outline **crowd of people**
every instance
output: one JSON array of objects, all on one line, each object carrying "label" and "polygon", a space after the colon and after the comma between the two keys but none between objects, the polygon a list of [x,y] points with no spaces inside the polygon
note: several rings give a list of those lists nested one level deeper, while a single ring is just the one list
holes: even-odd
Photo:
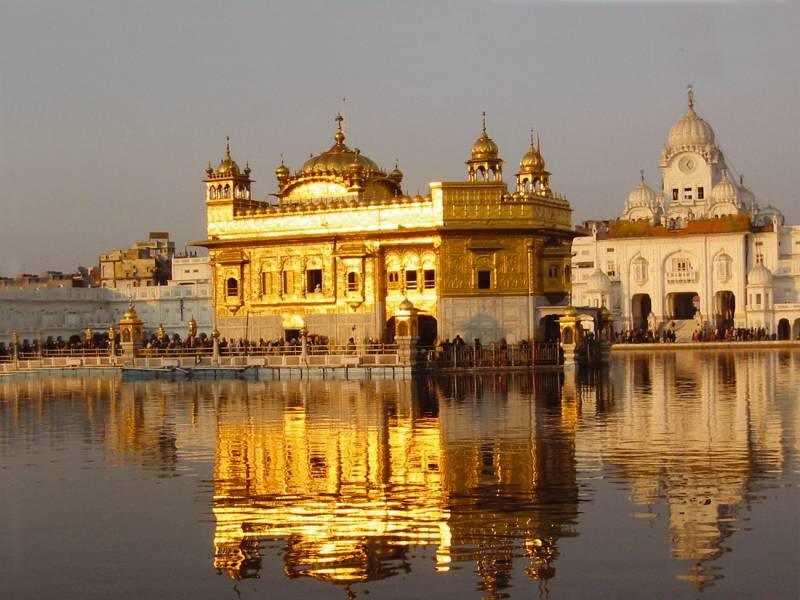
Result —
[{"label": "crowd of people", "polygon": [[620,331],[615,333],[614,343],[618,343],[632,344],[639,343],[675,343],[677,337],[673,328],[666,328],[659,333],[642,329],[629,329]]},{"label": "crowd of people", "polygon": [[725,342],[746,341],[776,341],[778,337],[777,333],[770,333],[764,328],[741,328],[727,327],[729,328],[711,329],[698,329],[693,332],[692,339],[693,342],[716,342],[721,341]]}]

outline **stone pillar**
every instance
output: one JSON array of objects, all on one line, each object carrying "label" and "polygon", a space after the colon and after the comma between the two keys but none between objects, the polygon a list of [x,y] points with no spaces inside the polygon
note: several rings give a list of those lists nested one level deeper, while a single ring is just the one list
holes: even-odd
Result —
[{"label": "stone pillar", "polygon": [[215,327],[211,333],[212,341],[212,357],[211,362],[213,366],[218,366],[220,363],[220,354],[219,341],[220,333]]},{"label": "stone pillar", "polygon": [[398,348],[398,360],[401,366],[408,366],[412,367],[416,364],[418,336],[395,336],[395,342]]},{"label": "stone pillar", "polygon": [[11,337],[11,345],[12,355],[14,368],[16,371],[19,367],[18,345],[19,339],[18,334],[16,330],[13,330]]},{"label": "stone pillar", "polygon": [[111,324],[108,329],[109,349],[110,365],[116,365],[116,350],[115,346],[116,340],[116,332],[114,329],[113,324]]}]

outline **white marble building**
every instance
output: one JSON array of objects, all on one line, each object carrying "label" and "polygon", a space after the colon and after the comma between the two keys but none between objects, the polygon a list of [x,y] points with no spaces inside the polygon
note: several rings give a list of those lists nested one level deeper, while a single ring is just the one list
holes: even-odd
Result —
[{"label": "white marble building", "polygon": [[111,323],[117,324],[131,300],[144,323],[146,332],[153,331],[162,323],[168,334],[177,333],[185,337],[191,317],[197,321],[199,333],[211,334],[212,324],[210,271],[207,257],[173,258],[173,270],[179,274],[165,286],[118,288],[107,287],[89,288],[0,288],[0,342],[8,343],[14,330],[18,333],[20,341],[27,339],[34,341],[41,334],[42,338],[61,336],[67,340],[71,335],[82,334],[89,326],[97,332],[106,331]]},{"label": "white marble building", "polygon": [[733,326],[763,328],[783,339],[800,337],[800,225],[787,226],[779,209],[760,205],[754,193],[746,188],[741,177],[734,180],[710,125],[695,112],[693,92],[690,88],[687,112],[672,127],[660,157],[661,189],[657,192],[649,186],[642,175],[640,183],[629,195],[620,218],[612,221],[590,221],[582,229],[586,236],[574,239],[572,265],[573,303],[577,306],[607,306],[616,317],[618,329],[662,327],[673,321],[684,339],[701,324],[708,328]]}]

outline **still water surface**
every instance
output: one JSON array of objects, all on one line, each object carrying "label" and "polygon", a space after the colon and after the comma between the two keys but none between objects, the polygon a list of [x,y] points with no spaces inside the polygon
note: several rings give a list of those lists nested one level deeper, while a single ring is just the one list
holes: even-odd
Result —
[{"label": "still water surface", "polygon": [[113,377],[21,380],[0,383],[0,440],[1,598],[608,598],[797,598],[800,594],[800,476],[798,472],[800,351],[690,352],[615,356],[610,373],[465,376],[413,381],[123,382]]}]

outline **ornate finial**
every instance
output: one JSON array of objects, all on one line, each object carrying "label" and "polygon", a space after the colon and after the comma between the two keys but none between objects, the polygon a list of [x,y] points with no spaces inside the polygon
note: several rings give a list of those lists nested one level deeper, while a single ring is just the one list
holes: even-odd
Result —
[{"label": "ornate finial", "polygon": [[285,166],[284,163],[284,154],[282,153],[280,153],[280,157],[281,159],[280,164],[281,166]]},{"label": "ornate finial", "polygon": [[541,147],[539,135],[537,132],[536,139],[536,150],[537,154],[541,154]]},{"label": "ornate finial", "polygon": [[228,136],[226,136],[226,157],[229,158],[231,157],[230,148],[230,137]]},{"label": "ornate finial", "polygon": [[645,173],[644,169],[640,169],[640,179],[642,184],[644,184],[645,180],[644,173]]},{"label": "ornate finial", "polygon": [[534,129],[532,128],[530,128],[530,146],[533,150],[534,146]]},{"label": "ornate finial", "polygon": [[342,122],[344,121],[344,117],[342,115],[340,111],[336,116],[335,120],[337,121],[338,131],[342,131]]},{"label": "ornate finial", "polygon": [[688,92],[688,106],[691,110],[692,109],[694,104],[694,95],[693,88],[692,84],[688,84],[687,88]]},{"label": "ornate finial", "polygon": [[482,111],[482,130],[483,134],[486,134],[486,112],[484,111]]},{"label": "ornate finial", "polygon": [[335,120],[337,121],[337,131],[334,137],[337,145],[341,145],[345,139],[345,135],[343,131],[343,124],[344,118],[341,113],[337,113]]}]

